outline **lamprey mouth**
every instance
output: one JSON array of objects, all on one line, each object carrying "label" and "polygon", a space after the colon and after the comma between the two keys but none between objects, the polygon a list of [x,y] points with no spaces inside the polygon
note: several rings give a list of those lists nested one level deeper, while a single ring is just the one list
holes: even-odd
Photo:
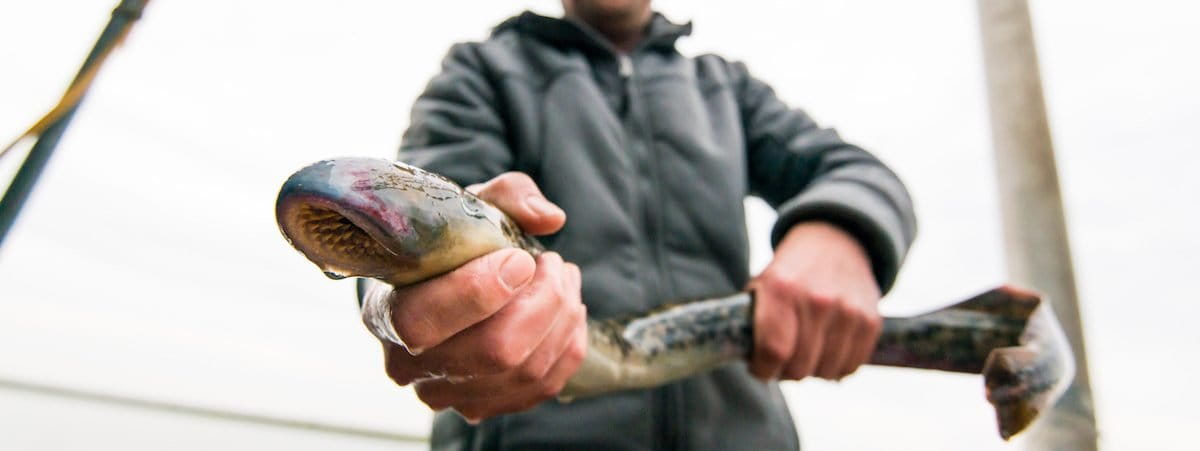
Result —
[{"label": "lamprey mouth", "polygon": [[349,258],[361,261],[365,260],[378,264],[385,264],[393,258],[392,254],[364,230],[353,223],[350,219],[334,210],[306,203],[298,209],[297,218],[303,238],[323,252],[342,254]]},{"label": "lamprey mouth", "polygon": [[286,236],[297,249],[310,256],[313,261],[318,263],[329,277],[337,279],[354,276],[372,277],[377,276],[380,269],[404,266],[404,261],[382,244],[363,227],[365,220],[356,221],[352,219],[354,212],[346,212],[333,203],[316,197],[292,198],[283,209],[279,219]]}]

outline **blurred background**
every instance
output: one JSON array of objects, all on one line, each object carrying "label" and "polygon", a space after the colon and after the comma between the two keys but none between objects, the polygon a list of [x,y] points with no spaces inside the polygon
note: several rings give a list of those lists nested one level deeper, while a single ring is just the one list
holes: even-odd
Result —
[{"label": "blurred background", "polygon": [[[126,43],[104,68],[0,253],[0,449],[420,449],[432,416],[409,389],[393,386],[382,370],[379,345],[359,323],[351,281],[330,282],[280,239],[272,208],[279,185],[289,173],[314,160],[338,156],[392,156],[406,124],[410,105],[453,42],[486,38],[490,27],[525,8],[555,16],[562,12],[557,0],[514,2],[448,0],[439,2],[264,0],[159,1],[152,3]],[[1200,341],[1200,304],[1193,283],[1200,274],[1200,178],[1192,174],[1200,164],[1200,32],[1194,3],[1160,0],[1133,2],[1034,1],[1031,6],[1074,255],[1103,449],[1193,449],[1200,397],[1191,385],[1200,373],[1192,348]],[[675,21],[695,20],[695,34],[679,44],[685,55],[713,52],[744,62],[788,101],[885,159],[906,181],[916,200],[922,232],[883,310],[900,315],[930,309],[1005,282],[1004,266],[977,20],[973,2],[895,2],[886,0],[701,2],[658,0],[655,7]],[[783,384],[806,449],[1012,449],[998,438],[979,377],[867,367],[839,384],[813,380]],[[101,30],[117,0],[43,0],[0,4],[0,137],[15,136],[56,101]],[[770,209],[748,200],[754,269],[769,260]],[[0,182],[8,183],[25,148],[0,163]],[[104,397],[141,400],[141,407],[106,401]]]}]

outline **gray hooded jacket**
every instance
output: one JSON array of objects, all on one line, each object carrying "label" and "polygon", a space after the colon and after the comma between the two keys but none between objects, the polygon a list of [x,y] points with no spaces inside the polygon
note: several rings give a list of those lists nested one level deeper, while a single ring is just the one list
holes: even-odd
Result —
[{"label": "gray hooded jacket", "polygon": [[[568,212],[565,228],[541,241],[583,270],[583,297],[591,317],[603,318],[647,310],[668,301],[735,292],[748,283],[748,248],[742,201],[747,196],[759,196],[779,211],[771,236],[774,245],[794,223],[811,220],[827,221],[846,229],[866,247],[882,291],[889,289],[916,231],[911,202],[899,179],[873,156],[814,123],[805,113],[786,107],[766,84],[750,76],[744,66],[709,54],[690,59],[675,51],[675,39],[690,33],[691,25],[675,25],[656,15],[643,42],[629,55],[618,52],[592,29],[570,21],[525,13],[500,24],[486,42],[456,44],[414,107],[399,159],[445,175],[465,186],[514,170],[529,173],[550,200]],[[493,418],[472,427],[452,413],[437,414],[432,438],[434,449],[798,449],[797,433],[777,385],[760,383],[739,363],[656,389],[626,392],[564,404],[551,400],[530,411]]]}]

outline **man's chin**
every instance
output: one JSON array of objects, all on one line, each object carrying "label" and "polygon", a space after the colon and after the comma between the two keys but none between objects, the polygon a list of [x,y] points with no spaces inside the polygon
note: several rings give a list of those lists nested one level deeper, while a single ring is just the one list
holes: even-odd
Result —
[{"label": "man's chin", "polygon": [[649,0],[575,0],[573,3],[576,14],[590,22],[613,23],[627,23],[636,21],[649,13]]}]

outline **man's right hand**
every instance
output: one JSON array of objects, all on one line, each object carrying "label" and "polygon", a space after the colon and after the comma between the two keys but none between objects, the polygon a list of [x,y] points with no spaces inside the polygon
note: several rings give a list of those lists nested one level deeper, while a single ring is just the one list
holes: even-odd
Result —
[{"label": "man's right hand", "polygon": [[[397,289],[374,281],[365,294],[364,302],[390,304],[392,326],[402,344],[382,337],[387,375],[399,385],[413,384],[420,399],[435,410],[453,408],[470,421],[528,409],[557,394],[581,363],[587,348],[586,311],[580,299],[581,279],[579,268],[552,252],[543,253],[536,259],[519,249],[504,249],[479,257],[449,273],[427,281]],[[533,181],[524,174],[511,172],[467,189],[495,205],[516,221],[526,231],[538,235],[557,232],[565,222],[565,213],[543,197]]]}]

